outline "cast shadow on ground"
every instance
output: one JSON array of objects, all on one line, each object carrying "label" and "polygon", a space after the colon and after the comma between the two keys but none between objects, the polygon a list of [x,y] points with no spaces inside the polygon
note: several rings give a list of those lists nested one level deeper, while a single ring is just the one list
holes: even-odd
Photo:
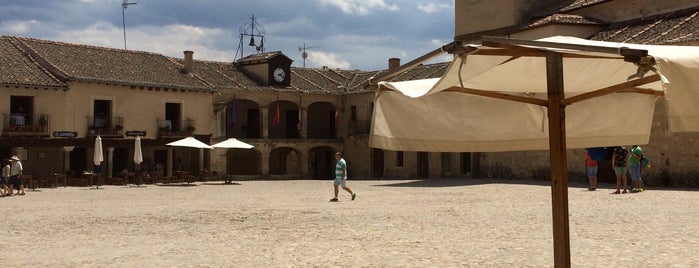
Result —
[{"label": "cast shadow on ground", "polygon": [[171,183],[167,184],[156,184],[157,186],[170,187],[195,187],[199,185],[193,183],[189,184],[183,183]]},{"label": "cast shadow on ground", "polygon": [[421,180],[416,180],[412,181],[391,183],[391,181],[380,181],[386,184],[377,184],[372,186],[395,187],[446,187],[467,186],[472,185],[495,184],[542,185],[550,185],[548,181],[528,180],[524,181],[520,180],[492,179],[423,179]]},{"label": "cast shadow on ground", "polygon": [[200,184],[205,185],[223,186],[230,185],[241,185],[240,183],[234,182],[229,183],[219,182],[203,182]]}]

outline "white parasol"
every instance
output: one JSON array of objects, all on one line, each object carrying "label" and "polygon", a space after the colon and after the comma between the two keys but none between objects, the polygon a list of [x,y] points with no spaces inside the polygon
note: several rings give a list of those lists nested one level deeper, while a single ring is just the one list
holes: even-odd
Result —
[{"label": "white parasol", "polygon": [[140,136],[137,136],[135,140],[134,155],[133,161],[137,164],[137,166],[143,162],[143,159],[141,145],[141,141]]},{"label": "white parasol", "polygon": [[93,161],[95,166],[99,166],[103,160],[103,156],[102,141],[101,137],[98,135],[96,138],[94,148],[94,152]]},{"label": "white parasol", "polygon": [[183,139],[182,139],[172,142],[166,144],[166,145],[171,146],[184,147],[188,147],[206,149],[213,149],[213,147],[196,139],[193,137],[188,137]]},{"label": "white parasol", "polygon": [[230,138],[226,140],[212,145],[212,147],[217,148],[233,148],[250,149],[254,147],[254,146],[238,140],[235,138]]}]

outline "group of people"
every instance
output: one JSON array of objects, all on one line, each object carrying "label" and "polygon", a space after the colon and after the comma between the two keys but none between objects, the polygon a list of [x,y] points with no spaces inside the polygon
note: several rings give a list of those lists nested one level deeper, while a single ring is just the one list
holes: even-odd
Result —
[{"label": "group of people", "polygon": [[[16,195],[24,195],[25,193],[22,177],[23,167],[19,157],[15,155],[8,159],[2,159],[2,165],[0,183],[0,197]],[[16,190],[16,193],[13,192]]]},{"label": "group of people", "polygon": [[[643,164],[643,159],[642,148],[637,145],[633,145],[630,151],[622,146],[617,146],[612,148],[612,157],[611,161],[613,166],[616,177],[616,189],[612,194],[624,194],[629,191],[635,193],[644,191],[644,187],[641,175],[641,168]],[[599,149],[604,154],[604,148],[585,148],[586,170],[589,181],[589,186],[588,190],[595,191],[597,187],[597,172],[598,168],[597,161],[601,160]],[[627,172],[631,175],[632,185],[632,189],[628,190]]]}]

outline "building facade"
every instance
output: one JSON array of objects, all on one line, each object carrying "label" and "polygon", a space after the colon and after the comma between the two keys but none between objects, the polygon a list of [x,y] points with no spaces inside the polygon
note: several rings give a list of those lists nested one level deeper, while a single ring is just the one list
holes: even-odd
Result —
[{"label": "building facade", "polygon": [[[227,174],[239,179],[331,179],[334,151],[343,151],[350,165],[350,178],[428,178],[491,177],[525,179],[546,179],[549,175],[549,154],[545,151],[488,153],[400,152],[375,149],[368,146],[374,94],[367,82],[371,78],[401,70],[400,59],[390,58],[386,70],[368,71],[293,67],[291,60],[280,51],[254,54],[233,62],[196,60],[195,52],[185,51],[181,59],[152,53],[96,47],[19,37],[2,36],[0,42],[0,98],[0,113],[4,117],[0,141],[0,156],[20,155],[25,161],[25,172],[40,178],[55,173],[78,173],[95,169],[92,160],[94,141],[99,134],[106,149],[101,171],[105,177],[113,177],[123,170],[133,171],[134,135],[141,134],[145,170],[159,169],[167,176],[180,169],[196,173]],[[483,35],[528,39],[565,35],[604,41],[652,44],[697,45],[699,24],[699,0],[679,0],[670,5],[658,0],[533,1],[527,0],[498,0],[494,1],[455,1],[455,40],[477,43]],[[644,152],[654,166],[643,173],[669,184],[690,184],[697,181],[699,166],[694,148],[699,134],[666,132],[662,98],[657,103],[650,144],[644,146]],[[170,142],[189,136],[210,145],[234,137],[255,146],[251,149],[198,149],[166,146]],[[449,63],[419,65],[397,73],[390,80],[397,81],[441,77]],[[572,149],[568,151],[570,179],[584,179],[583,150]],[[609,160],[601,162],[600,179],[610,181],[613,176]]]}]

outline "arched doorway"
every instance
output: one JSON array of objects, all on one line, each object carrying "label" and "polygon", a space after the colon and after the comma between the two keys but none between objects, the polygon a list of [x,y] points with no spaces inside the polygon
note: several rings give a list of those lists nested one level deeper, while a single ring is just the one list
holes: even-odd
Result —
[{"label": "arched doorway", "polygon": [[312,148],[309,152],[308,166],[309,168],[309,174],[312,179],[325,180],[330,179],[334,177],[334,167],[335,163],[334,152],[332,148],[325,146]]},{"label": "arched doorway", "polygon": [[253,149],[246,149],[232,148],[227,150],[226,157],[226,173],[230,175],[260,175],[260,153]]},{"label": "arched doorway", "polygon": [[382,178],[384,174],[384,154],[383,150],[374,148],[372,148],[372,156],[371,160],[372,164],[371,170],[372,178]]}]

